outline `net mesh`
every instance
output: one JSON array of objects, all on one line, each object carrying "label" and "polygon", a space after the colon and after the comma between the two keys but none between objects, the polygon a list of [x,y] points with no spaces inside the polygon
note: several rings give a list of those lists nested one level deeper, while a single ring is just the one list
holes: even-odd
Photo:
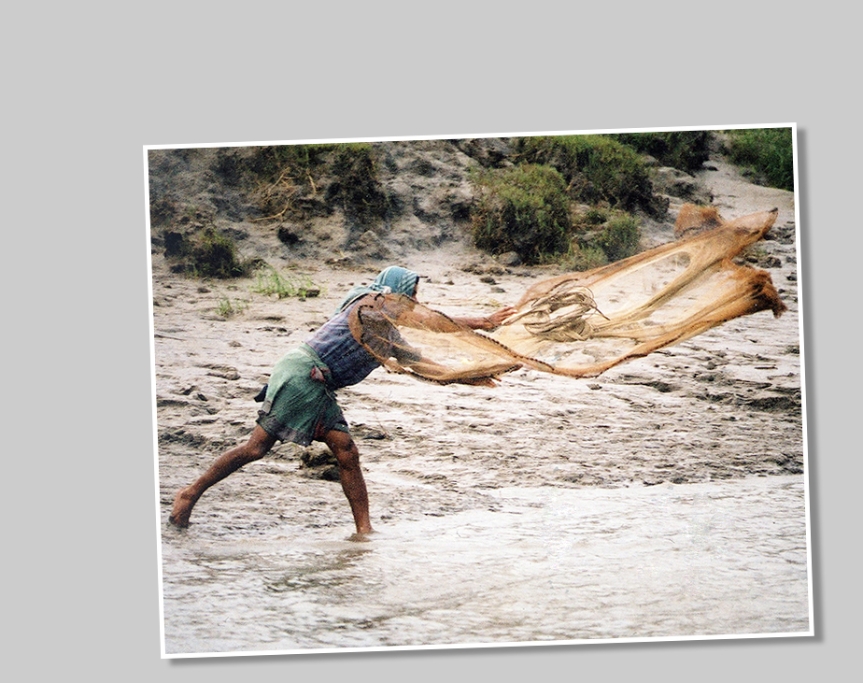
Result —
[{"label": "net mesh", "polygon": [[769,309],[778,317],[785,309],[767,272],[732,262],[744,248],[762,238],[776,220],[777,210],[749,215],[689,237],[591,271],[570,273],[540,281],[528,289],[516,305],[516,312],[492,333],[474,331],[444,314],[403,295],[375,294],[365,297],[353,309],[350,320],[352,333],[387,369],[434,382],[491,385],[504,374],[521,367],[572,377],[594,377],[622,362],[688,339],[733,318]]}]

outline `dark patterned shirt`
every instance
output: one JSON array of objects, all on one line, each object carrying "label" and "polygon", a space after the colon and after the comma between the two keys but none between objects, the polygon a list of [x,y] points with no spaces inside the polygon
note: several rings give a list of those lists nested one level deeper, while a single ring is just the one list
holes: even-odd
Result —
[{"label": "dark patterned shirt", "polygon": [[349,328],[348,322],[349,308],[333,317],[305,342],[309,346],[317,353],[321,360],[331,370],[330,386],[335,389],[356,384],[365,378],[381,364],[355,340]]},{"label": "dark patterned shirt", "polygon": [[[375,369],[380,366],[381,362],[354,339],[349,327],[349,316],[351,311],[362,299],[355,303],[329,320],[311,337],[305,343],[315,351],[321,360],[330,370],[329,384],[331,388],[336,389],[356,384],[363,380]],[[402,338],[398,331],[381,312],[371,309],[362,315],[363,331],[363,341],[380,358],[396,357],[401,363],[421,360],[421,355]]]}]

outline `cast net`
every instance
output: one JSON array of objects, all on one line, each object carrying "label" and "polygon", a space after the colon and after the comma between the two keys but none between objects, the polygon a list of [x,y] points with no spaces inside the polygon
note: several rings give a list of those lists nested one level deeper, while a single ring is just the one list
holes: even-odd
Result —
[{"label": "cast net", "polygon": [[737,264],[733,260],[744,248],[762,238],[776,220],[776,209],[739,218],[682,240],[659,247],[591,271],[569,273],[538,282],[528,289],[515,306],[517,311],[493,332],[475,331],[444,314],[399,294],[371,294],[353,308],[350,319],[352,334],[388,369],[442,384],[455,383],[491,385],[505,373],[521,367],[572,377],[594,377],[618,364],[690,338],[731,319],[769,309],[778,317],[785,309],[767,272]]}]

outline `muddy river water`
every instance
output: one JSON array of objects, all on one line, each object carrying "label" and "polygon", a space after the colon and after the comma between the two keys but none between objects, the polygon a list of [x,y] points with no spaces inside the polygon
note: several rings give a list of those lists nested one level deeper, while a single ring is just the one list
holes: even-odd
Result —
[{"label": "muddy river water", "polygon": [[494,511],[474,510],[384,526],[369,543],[350,543],[329,527],[312,534],[286,524],[252,536],[244,529],[226,530],[218,540],[195,537],[193,528],[175,534],[187,534],[184,544],[166,544],[164,585],[166,653],[314,652],[366,648],[497,644],[736,635],[804,634],[810,626],[803,477],[797,475],[684,485],[669,484],[635,489],[506,488],[493,491],[499,505]]}]

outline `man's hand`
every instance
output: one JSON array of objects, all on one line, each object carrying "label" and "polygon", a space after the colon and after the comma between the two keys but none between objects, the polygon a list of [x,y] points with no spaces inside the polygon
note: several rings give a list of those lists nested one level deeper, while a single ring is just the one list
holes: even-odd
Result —
[{"label": "man's hand", "polygon": [[486,317],[457,317],[453,318],[454,321],[475,330],[482,330],[489,331],[496,328],[509,317],[517,312],[517,309],[513,307],[504,307]]},{"label": "man's hand", "polygon": [[487,325],[479,329],[492,330],[499,326],[508,318],[518,311],[516,308],[508,306],[500,309],[485,318]]}]

